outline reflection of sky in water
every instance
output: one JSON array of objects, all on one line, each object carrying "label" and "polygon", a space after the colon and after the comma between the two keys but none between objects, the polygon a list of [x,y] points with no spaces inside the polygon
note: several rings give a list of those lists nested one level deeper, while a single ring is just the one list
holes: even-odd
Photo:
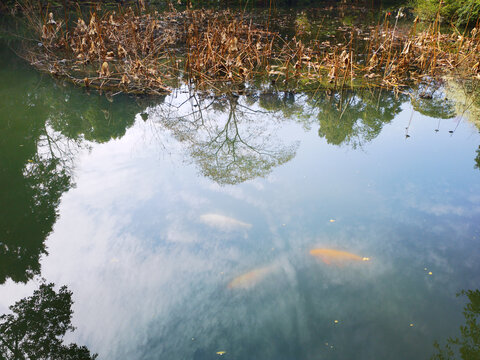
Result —
[{"label": "reflection of sky in water", "polygon": [[[414,114],[409,140],[402,137],[411,115],[409,108],[384,128],[379,137],[359,150],[327,145],[318,135],[315,124],[307,134],[301,124],[283,122],[275,135],[289,145],[300,141],[295,158],[276,168],[265,178],[257,178],[235,186],[221,186],[200,175],[195,163],[184,162],[186,149],[166,134],[153,108],[148,122],[139,119],[123,138],[99,145],[80,155],[75,172],[77,186],[64,195],[59,210],[60,216],[47,243],[50,256],[44,258],[42,276],[58,284],[67,284],[74,294],[74,323],[78,328],[72,338],[107,359],[212,359],[217,351],[226,350],[225,358],[236,359],[373,359],[425,358],[431,353],[433,341],[454,334],[461,320],[460,301],[454,297],[458,289],[479,287],[480,173],[473,169],[472,157],[478,145],[479,133],[463,122],[452,136],[446,132],[433,133],[438,121]],[[308,254],[314,247],[335,248],[370,257],[371,261],[329,267]],[[0,310],[34,289],[8,282],[0,294]],[[250,287],[228,288],[228,284],[239,275],[267,267]],[[268,116],[258,115],[269,132]],[[446,120],[442,126],[456,127],[454,120]]]}]

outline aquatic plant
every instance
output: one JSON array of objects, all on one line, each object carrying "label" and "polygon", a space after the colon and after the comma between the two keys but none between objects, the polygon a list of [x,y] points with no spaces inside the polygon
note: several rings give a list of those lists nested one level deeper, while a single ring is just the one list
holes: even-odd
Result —
[{"label": "aquatic plant", "polygon": [[183,82],[199,89],[223,89],[227,92],[240,89],[246,85],[259,86],[272,83],[285,90],[316,91],[320,88],[336,88],[378,86],[399,90],[404,86],[440,78],[448,73],[463,78],[480,78],[480,32],[477,27],[466,33],[441,33],[439,20],[434,22],[421,31],[417,31],[418,17],[410,28],[398,25],[403,14],[400,9],[395,17],[387,13],[382,24],[371,28],[368,33],[351,25],[344,30],[345,41],[341,43],[318,39],[304,40],[296,36],[290,39],[268,29],[268,24],[254,23],[247,13],[234,13],[229,11],[195,10],[156,12],[146,12],[142,6],[135,11],[130,7],[120,7],[116,10],[92,10],[85,21],[80,11],[74,26],[67,26],[67,21],[57,20],[52,12],[37,17],[33,7],[26,10],[30,24],[38,39],[37,43],[26,46],[24,56],[38,69],[67,79],[80,86],[95,88],[115,93],[162,94]]}]

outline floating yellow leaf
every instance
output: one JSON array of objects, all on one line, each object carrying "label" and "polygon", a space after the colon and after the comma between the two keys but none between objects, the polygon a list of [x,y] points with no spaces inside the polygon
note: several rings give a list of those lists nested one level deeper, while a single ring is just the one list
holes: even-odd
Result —
[{"label": "floating yellow leaf", "polygon": [[340,322],[338,320],[334,320],[334,323],[337,324]]},{"label": "floating yellow leaf", "polygon": [[429,275],[433,275],[433,273],[431,271],[427,274]]},{"label": "floating yellow leaf", "polygon": [[415,325],[412,323],[411,322],[409,326],[412,327]]},{"label": "floating yellow leaf", "polygon": [[329,221],[332,223],[336,221],[335,219],[330,219]]},{"label": "floating yellow leaf", "polygon": [[219,351],[215,353],[218,355],[223,356],[226,352],[227,351]]}]

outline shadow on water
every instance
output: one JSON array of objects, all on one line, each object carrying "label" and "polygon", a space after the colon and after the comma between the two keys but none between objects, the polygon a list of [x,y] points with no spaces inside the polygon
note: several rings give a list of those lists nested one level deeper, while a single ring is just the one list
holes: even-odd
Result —
[{"label": "shadow on water", "polygon": [[448,338],[444,347],[437,342],[435,342],[435,353],[431,358],[431,360],[449,360],[460,359],[465,360],[480,359],[480,326],[479,322],[480,318],[480,289],[474,290],[463,290],[456,296],[466,296],[468,299],[468,303],[464,306],[463,313],[465,320],[465,324],[460,327],[460,336]]},{"label": "shadow on water", "polygon": [[33,295],[20,300],[10,307],[11,313],[0,316],[0,358],[6,360],[35,359],[55,359],[92,360],[96,358],[97,354],[91,354],[87,347],[75,344],[63,345],[63,338],[67,332],[71,332],[75,330],[71,323],[73,312],[71,308],[73,303],[72,294],[65,285],[56,291],[53,283],[41,283],[38,289],[34,291]]}]

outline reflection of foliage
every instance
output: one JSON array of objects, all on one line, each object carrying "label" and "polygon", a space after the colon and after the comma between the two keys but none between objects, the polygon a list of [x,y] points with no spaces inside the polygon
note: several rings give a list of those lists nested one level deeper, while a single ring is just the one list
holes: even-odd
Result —
[{"label": "reflection of foliage", "polygon": [[259,102],[259,106],[269,111],[274,112],[281,112],[283,116],[288,119],[294,117],[305,120],[309,119],[305,114],[305,105],[295,100],[295,96],[292,92],[287,92],[283,93],[283,95],[277,92],[266,92],[261,94],[260,94],[258,98]]},{"label": "reflection of foliage", "polygon": [[454,100],[455,111],[458,116],[466,117],[466,118],[480,129],[480,81],[471,81],[449,80],[445,88],[446,94],[448,98]]},{"label": "reflection of foliage", "polygon": [[[48,120],[49,125],[55,130],[61,133],[71,139],[77,139],[81,137],[87,140],[100,143],[108,141],[115,138],[121,138],[129,127],[134,124],[135,115],[139,110],[138,106],[127,98],[122,98],[112,103],[105,97],[96,95],[89,96],[85,93],[81,93],[78,89],[70,88],[62,92],[62,96],[46,94],[52,101],[50,105],[52,110]],[[58,88],[52,90],[58,93]]]},{"label": "reflection of foliage", "polygon": [[319,136],[325,138],[329,144],[338,145],[346,144],[354,148],[372,140],[378,136],[385,123],[389,123],[400,110],[401,103],[405,100],[401,97],[397,98],[393,92],[373,92],[366,90],[361,91],[345,91],[342,93],[331,94],[327,92],[320,94],[318,98],[313,98],[309,101],[320,109],[318,116],[320,125],[319,132]]},{"label": "reflection of foliage", "polygon": [[[216,97],[210,101],[193,96],[189,99],[192,101],[191,111],[184,115],[180,114],[159,113],[162,119],[161,124],[167,127],[178,140],[188,145],[191,155],[200,167],[203,174],[220,184],[234,184],[258,177],[266,176],[274,167],[282,164],[293,158],[295,154],[296,145],[286,146],[274,142],[271,135],[274,131],[271,113],[251,109],[241,102],[238,97],[230,95]],[[157,107],[154,111],[159,112],[163,109]]]},{"label": "reflection of foliage", "polygon": [[17,282],[25,282],[40,273],[40,257],[47,253],[44,243],[56,220],[61,195],[72,186],[71,175],[75,156],[79,149],[84,146],[84,139],[102,142],[114,137],[120,137],[133,122],[136,105],[131,102],[123,102],[113,105],[103,97],[95,96],[91,97],[72,87],[60,88],[48,78],[45,82],[11,54],[6,47],[0,46],[0,75],[2,82],[0,89],[0,184],[0,252],[0,284],[10,278]]},{"label": "reflection of foliage", "polygon": [[320,123],[319,135],[326,138],[328,143],[337,145],[346,144],[355,148],[377,137],[385,123],[390,122],[401,109],[401,105],[407,96],[397,96],[392,92],[365,91],[357,90],[334,94],[329,91],[321,92],[315,95],[273,91],[254,93],[242,97],[227,95],[203,98],[192,96],[178,107],[169,105],[165,108],[161,107],[154,108],[162,121],[158,123],[170,129],[176,139],[188,145],[191,155],[199,166],[203,174],[220,184],[234,184],[266,175],[275,167],[287,162],[295,155],[297,145],[286,146],[275,142],[272,135],[276,129],[275,119],[291,119],[302,124],[307,130],[317,117]]},{"label": "reflection of foliage", "polygon": [[66,286],[61,287],[57,293],[54,288],[54,283],[41,284],[38,290],[35,290],[32,296],[20,300],[10,307],[12,314],[5,314],[0,317],[0,358],[5,360],[12,359],[34,359],[57,360],[86,360],[95,359],[97,355],[91,355],[89,350],[84,346],[73,344],[67,346],[62,343],[62,339],[67,331],[74,331],[71,321],[73,312],[71,308],[72,304],[72,292],[68,290]]},{"label": "reflection of foliage", "polygon": [[480,170],[480,145],[477,151],[476,150],[477,155],[475,159],[475,168]]},{"label": "reflection of foliage", "polygon": [[[69,172],[62,158],[57,156],[61,141],[55,138],[45,124],[49,110],[47,105],[34,94],[29,93],[29,89],[35,86],[36,77],[26,78],[22,68],[11,70],[19,64],[13,60],[0,74],[4,82],[0,90],[0,107],[9,115],[0,117],[0,195],[0,239],[0,284],[9,279],[25,282],[41,271],[39,261],[42,254],[46,254],[44,240],[51,230],[56,218],[56,210],[61,194],[71,186]],[[0,58],[5,59],[3,50]]]},{"label": "reflection of foliage", "polygon": [[0,283],[4,283],[8,276],[13,280],[25,282],[40,272],[40,256],[46,253],[44,242],[56,219],[56,210],[61,194],[70,188],[70,176],[66,174],[66,170],[58,167],[58,159],[41,160],[36,158],[35,163],[27,165],[23,174],[18,172],[5,178],[2,176],[1,185],[2,189],[9,189],[2,192],[1,203],[10,205],[0,211],[0,230],[2,234],[2,241],[0,245]]},{"label": "reflection of foliage", "polygon": [[469,301],[465,307],[463,313],[466,321],[465,324],[460,327],[460,338],[449,338],[444,348],[443,348],[436,342],[435,344],[436,354],[432,356],[431,360],[451,360],[455,359],[457,354],[461,357],[458,358],[466,360],[480,359],[480,325],[477,320],[480,320],[480,290],[473,290],[463,291],[458,294],[459,295],[467,296]]},{"label": "reflection of foliage", "polygon": [[[446,93],[448,97],[454,100],[455,104],[455,110],[458,116],[464,116],[480,130],[480,81],[469,81],[451,80],[447,82]],[[476,152],[475,163],[474,167],[480,170],[480,145],[479,148]]]},{"label": "reflection of foliage", "polygon": [[420,86],[411,98],[411,102],[414,110],[426,116],[439,119],[447,119],[455,117],[456,113],[455,108],[455,102],[448,98],[443,90],[438,91],[439,86],[434,84],[430,86]]}]

